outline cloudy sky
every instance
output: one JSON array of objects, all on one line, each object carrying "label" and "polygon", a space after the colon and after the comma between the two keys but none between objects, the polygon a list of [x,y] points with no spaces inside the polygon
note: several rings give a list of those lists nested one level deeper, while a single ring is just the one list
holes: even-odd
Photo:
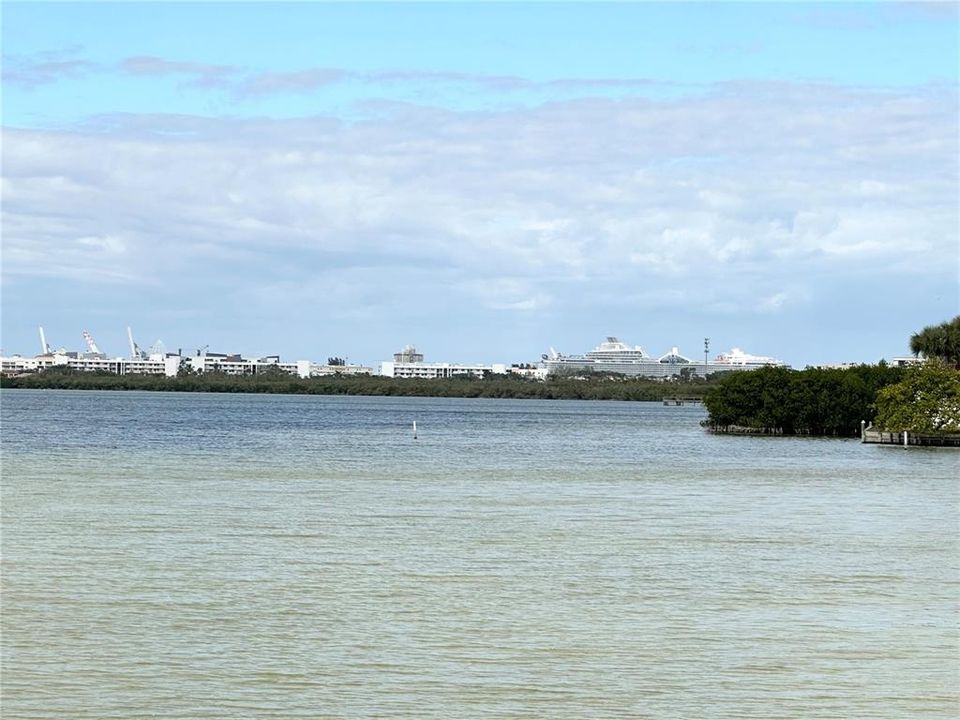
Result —
[{"label": "cloudy sky", "polygon": [[3,3],[2,202],[2,348],[5,354],[38,352],[37,325],[44,325],[50,344],[79,350],[85,327],[110,354],[125,354],[125,329],[130,324],[141,347],[161,338],[168,347],[323,360],[334,354],[372,365],[412,342],[432,361],[534,361],[549,348],[582,353],[610,334],[660,355],[674,345],[698,357],[706,335],[715,351],[739,347],[794,363],[871,361],[906,353],[909,333],[958,314],[958,19],[956,3],[639,4],[112,4]]}]

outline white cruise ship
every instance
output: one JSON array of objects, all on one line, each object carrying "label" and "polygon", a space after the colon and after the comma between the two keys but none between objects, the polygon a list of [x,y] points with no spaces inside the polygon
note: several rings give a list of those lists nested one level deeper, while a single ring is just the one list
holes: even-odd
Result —
[{"label": "white cruise ship", "polygon": [[548,373],[565,372],[598,372],[617,373],[625,375],[664,378],[676,375],[697,375],[703,377],[711,373],[750,370],[768,366],[781,366],[785,364],[771,357],[751,355],[736,347],[727,353],[722,353],[713,360],[698,361],[682,355],[677,347],[673,347],[669,352],[658,357],[651,356],[640,346],[630,346],[613,337],[608,337],[591,351],[581,355],[564,355],[552,349],[543,359]]}]

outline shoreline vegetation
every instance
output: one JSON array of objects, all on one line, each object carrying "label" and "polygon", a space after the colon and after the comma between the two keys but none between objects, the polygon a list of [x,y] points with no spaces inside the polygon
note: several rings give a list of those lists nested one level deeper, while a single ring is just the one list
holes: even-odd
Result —
[{"label": "shoreline vegetation", "polygon": [[168,377],[152,375],[119,375],[57,368],[40,373],[0,377],[0,388],[322,395],[513,399],[659,401],[675,398],[701,399],[709,415],[700,424],[710,432],[733,435],[858,437],[863,420],[876,430],[955,436],[960,430],[960,371],[935,360],[907,368],[877,364],[838,369],[807,368],[803,370],[775,367],[689,379],[658,380],[600,373],[556,376],[540,381],[516,376],[458,377],[446,379],[408,379],[366,375],[333,375],[302,379],[282,373],[238,376],[212,372]]},{"label": "shoreline vegetation", "polygon": [[859,434],[861,421],[874,422],[877,416],[876,400],[881,389],[902,381],[905,372],[902,368],[880,364],[838,369],[808,368],[804,370],[771,367],[728,375],[706,393],[704,401],[709,416],[702,424],[713,432],[728,434],[763,435],[793,435],[839,437],[854,437]]},{"label": "shoreline vegetation", "polygon": [[642,378],[630,378],[615,374],[595,374],[551,377],[544,381],[513,376],[457,377],[446,379],[409,379],[367,375],[332,375],[303,379],[280,373],[249,376],[235,376],[212,372],[169,377],[144,375],[116,375],[51,369],[42,373],[0,377],[0,388],[189,392],[246,393],[426,397],[656,401],[674,397],[701,397],[721,381],[717,378],[665,381]]},{"label": "shoreline vegetation", "polygon": [[861,422],[867,423],[870,430],[896,434],[906,432],[945,440],[926,444],[957,445],[956,439],[960,434],[960,371],[934,358],[906,368],[877,365],[864,365],[843,369],[825,369],[809,368],[799,371],[782,368],[767,368],[725,377],[705,394],[704,401],[709,417],[701,423],[710,431],[723,434],[840,437],[858,437],[861,433]]},{"label": "shoreline vegetation", "polygon": [[915,433],[944,438],[943,444],[952,444],[960,432],[960,320],[959,316],[939,325],[927,327],[910,337],[910,351],[923,359],[908,367],[892,367],[883,363],[839,369],[809,368],[799,371],[783,368],[767,368],[724,376],[703,398],[709,414],[703,425],[713,432],[733,434],[794,435],[837,437],[854,437],[860,434],[862,421],[868,423],[873,430],[897,433]]}]

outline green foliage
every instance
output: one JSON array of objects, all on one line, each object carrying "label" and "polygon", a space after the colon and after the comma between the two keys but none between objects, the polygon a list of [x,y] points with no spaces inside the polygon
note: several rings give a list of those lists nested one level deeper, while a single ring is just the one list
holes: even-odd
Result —
[{"label": "green foliage", "polygon": [[861,420],[872,420],[875,414],[874,402],[880,389],[899,380],[902,374],[901,368],[862,365],[846,369],[826,369],[810,368],[800,371],[777,367],[764,368],[751,372],[729,373],[703,397],[709,414],[707,424],[718,431],[736,428],[776,434],[801,434],[835,436],[851,436],[858,433]]},{"label": "green foliage", "polygon": [[196,392],[230,392],[296,394],[499,398],[617,400],[657,401],[668,395],[700,395],[719,381],[695,378],[687,382],[677,381],[669,382],[620,376],[592,376],[582,379],[560,376],[543,382],[515,375],[459,376],[447,379],[406,379],[375,376],[339,374],[303,379],[283,373],[262,372],[252,376],[237,376],[216,372],[195,373],[182,372],[176,377],[124,375],[98,375],[76,372],[69,374],[45,373],[0,378],[0,386],[14,388],[45,388],[111,390],[150,390]]},{"label": "green foliage", "polygon": [[910,349],[915,354],[921,354],[927,358],[936,358],[955,367],[960,367],[960,315],[939,325],[926,327],[921,331],[911,336],[910,341]]},{"label": "green foliage", "polygon": [[939,361],[928,361],[908,369],[902,381],[884,388],[879,392],[876,403],[878,409],[876,423],[877,427],[896,432],[905,430],[920,433],[960,432],[960,371],[951,368]]}]

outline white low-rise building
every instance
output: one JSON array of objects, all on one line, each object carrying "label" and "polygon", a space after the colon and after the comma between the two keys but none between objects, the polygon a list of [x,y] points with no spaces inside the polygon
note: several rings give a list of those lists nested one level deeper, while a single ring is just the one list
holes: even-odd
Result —
[{"label": "white low-rise building", "polygon": [[927,360],[922,354],[915,356],[905,356],[893,357],[890,364],[896,367],[909,367],[922,364]]},{"label": "white low-rise building", "polygon": [[25,357],[17,355],[0,358],[0,370],[5,374],[16,374],[37,372],[39,370],[50,365],[43,362],[43,356],[33,357]]},{"label": "white low-rise building", "polygon": [[175,377],[178,373],[182,360],[181,356],[174,354],[153,354],[146,358],[128,359],[122,359],[120,370],[122,374],[155,375],[163,375],[167,377]]},{"label": "white low-rise building", "polygon": [[300,377],[316,377],[338,375],[372,375],[373,371],[372,367],[355,364],[324,364],[314,363],[310,361],[298,361],[298,370]]},{"label": "white low-rise building", "polygon": [[55,367],[64,367],[81,372],[97,372],[121,375],[134,374],[176,376],[180,366],[181,358],[176,355],[165,356],[155,355],[145,358],[132,359],[119,357],[111,358],[104,355],[91,356],[90,354],[64,353],[57,352],[40,355],[28,358],[17,355],[0,359],[3,374],[12,374],[38,372]]},{"label": "white low-rise building", "polygon": [[238,355],[228,355],[213,353],[186,358],[186,365],[197,373],[210,372],[219,372],[231,375],[255,375],[273,372],[280,372],[302,378],[306,378],[340,374],[345,375],[353,375],[372,374],[372,368],[365,366],[353,364],[338,365],[325,363],[318,363],[308,360],[300,360],[292,362],[280,362],[279,356],[269,356],[258,359],[246,359]]},{"label": "white low-rise building", "polygon": [[61,351],[47,353],[33,357],[15,355],[0,358],[0,371],[5,374],[18,374],[39,372],[57,366],[65,367],[81,372],[102,372],[121,375],[161,375],[175,378],[182,367],[196,373],[218,372],[230,375],[255,375],[273,372],[279,372],[302,378],[336,375],[372,375],[372,367],[354,364],[331,364],[302,360],[291,362],[281,362],[279,356],[272,356],[256,359],[246,359],[237,354],[208,353],[184,357],[177,354],[143,353],[133,358],[116,357],[112,359],[101,353],[81,353]]},{"label": "white low-rise building", "polygon": [[543,365],[523,364],[515,364],[506,369],[508,373],[529,379],[536,380],[542,380],[546,379],[548,372],[547,368]]},{"label": "white low-rise building", "polygon": [[245,359],[238,354],[206,353],[201,355],[186,357],[186,366],[196,373],[217,372],[229,375],[255,375],[267,372],[280,372],[292,375],[302,376],[300,370],[300,363],[296,362],[281,363],[278,356],[269,356],[257,359]]},{"label": "white low-rise building", "polygon": [[463,364],[424,362],[422,353],[417,352],[413,346],[408,345],[402,350],[394,355],[394,360],[381,362],[380,375],[387,377],[406,378],[436,379],[465,376],[483,377],[490,374],[507,374],[507,364]]},{"label": "white low-rise building", "polygon": [[380,375],[388,377],[435,379],[469,375],[476,377],[482,377],[489,374],[507,374],[507,368],[506,364],[486,364],[466,365],[446,363],[398,363],[391,361],[381,363]]}]

